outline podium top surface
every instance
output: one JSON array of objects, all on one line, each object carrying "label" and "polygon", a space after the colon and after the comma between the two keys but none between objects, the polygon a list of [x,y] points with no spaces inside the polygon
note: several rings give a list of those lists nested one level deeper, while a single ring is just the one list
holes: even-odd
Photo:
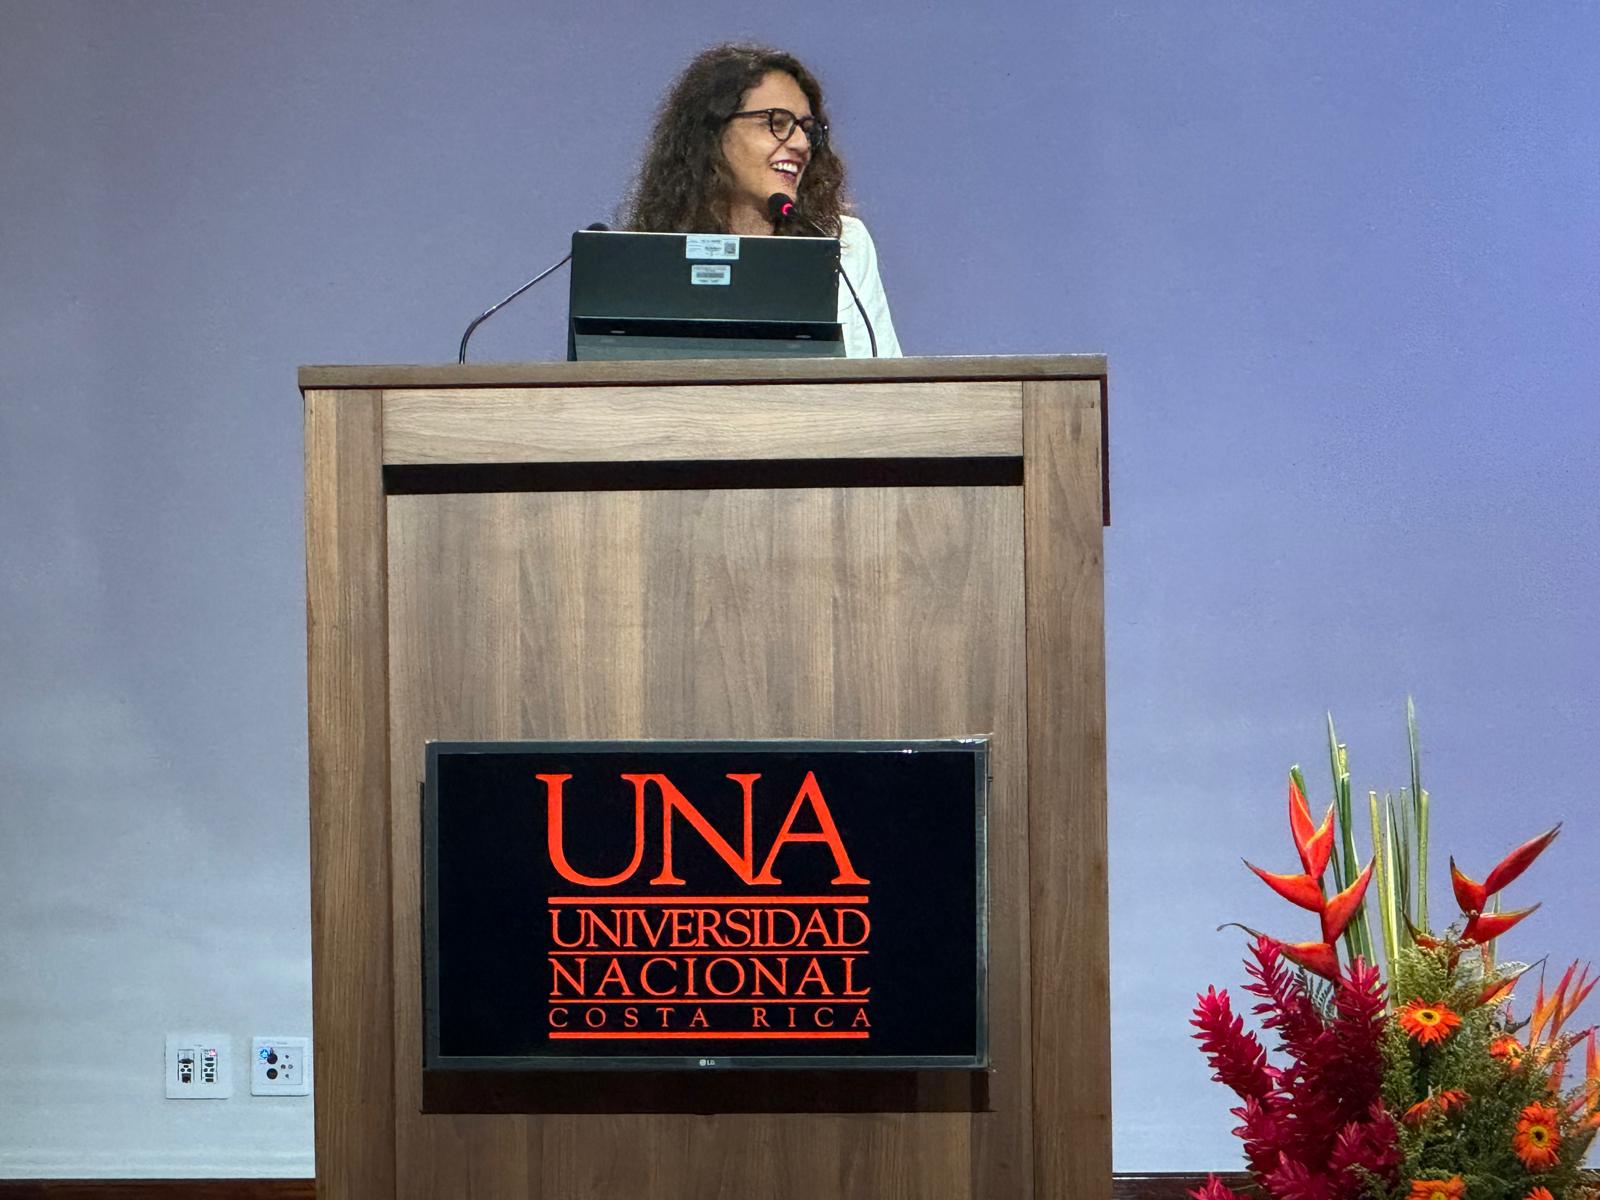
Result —
[{"label": "podium top surface", "polygon": [[572,386],[634,384],[714,384],[868,382],[892,381],[1106,379],[1107,367],[1103,353],[1024,356],[909,357],[882,359],[805,359],[697,360],[387,365],[307,365],[298,370],[300,390],[439,388],[444,387]]}]

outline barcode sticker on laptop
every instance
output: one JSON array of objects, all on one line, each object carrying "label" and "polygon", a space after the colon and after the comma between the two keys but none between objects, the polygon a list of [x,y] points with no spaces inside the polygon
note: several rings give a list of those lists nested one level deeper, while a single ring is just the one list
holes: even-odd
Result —
[{"label": "barcode sticker on laptop", "polygon": [[712,260],[738,260],[740,256],[740,240],[738,236],[722,235],[692,235],[686,235],[685,249],[687,259]]},{"label": "barcode sticker on laptop", "polygon": [[696,264],[691,267],[691,285],[707,285],[726,286],[731,284],[731,266],[725,265]]}]

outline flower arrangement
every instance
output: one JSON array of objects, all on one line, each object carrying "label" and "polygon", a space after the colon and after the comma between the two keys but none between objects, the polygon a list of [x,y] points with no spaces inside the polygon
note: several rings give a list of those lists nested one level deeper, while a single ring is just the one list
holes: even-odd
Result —
[{"label": "flower arrangement", "polygon": [[[1234,1113],[1254,1189],[1271,1200],[1600,1200],[1600,1186],[1583,1169],[1584,1156],[1600,1128],[1600,1049],[1595,1028],[1569,1029],[1574,1013],[1600,980],[1574,963],[1548,992],[1542,978],[1525,1017],[1515,1016],[1513,988],[1531,968],[1496,960],[1496,939],[1539,907],[1501,911],[1500,892],[1524,873],[1559,834],[1559,825],[1511,851],[1478,882],[1450,862],[1452,889],[1461,916],[1442,932],[1431,931],[1426,911],[1429,796],[1421,784],[1414,712],[1408,702],[1412,787],[1382,800],[1369,792],[1373,854],[1359,870],[1352,825],[1347,751],[1328,724],[1334,798],[1320,824],[1314,821],[1298,767],[1289,776],[1289,824],[1301,871],[1281,875],[1245,864],[1280,896],[1318,916],[1318,938],[1294,943],[1252,929],[1245,990],[1257,999],[1251,1008],[1279,1061],[1234,1012],[1228,992],[1210,988],[1197,998],[1192,1025],[1217,1080],[1241,1098]],[[1212,1175],[1195,1200],[1239,1200],[1238,1194]],[[1373,889],[1386,971],[1379,968],[1366,908]],[[1562,1090],[1581,1049],[1583,1081]]]}]

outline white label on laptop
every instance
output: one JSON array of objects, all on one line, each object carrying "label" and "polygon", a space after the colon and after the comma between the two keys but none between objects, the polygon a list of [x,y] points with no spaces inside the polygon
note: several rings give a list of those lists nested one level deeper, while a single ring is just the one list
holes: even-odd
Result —
[{"label": "white label on laptop", "polygon": [[726,265],[694,264],[691,268],[691,285],[703,285],[726,286],[731,284],[731,266]]},{"label": "white label on laptop", "polygon": [[686,258],[693,260],[738,260],[740,256],[740,240],[738,236],[724,235],[698,235],[692,234],[686,236]]}]

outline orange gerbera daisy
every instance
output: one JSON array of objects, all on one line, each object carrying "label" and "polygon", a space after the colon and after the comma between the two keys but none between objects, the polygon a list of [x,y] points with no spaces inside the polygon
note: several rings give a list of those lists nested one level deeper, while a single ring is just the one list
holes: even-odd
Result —
[{"label": "orange gerbera daisy", "polygon": [[1513,1140],[1513,1148],[1517,1156],[1528,1169],[1538,1171],[1548,1169],[1558,1161],[1557,1152],[1561,1139],[1558,1127],[1558,1111],[1552,1106],[1535,1103],[1525,1107],[1520,1115]]},{"label": "orange gerbera daisy", "polygon": [[1435,1098],[1435,1102],[1441,1113],[1446,1114],[1459,1111],[1465,1107],[1468,1097],[1467,1092],[1457,1089],[1449,1089],[1439,1092]]},{"label": "orange gerbera daisy", "polygon": [[1540,1186],[1532,1189],[1522,1200],[1555,1200],[1552,1194],[1546,1187]]},{"label": "orange gerbera daisy", "polygon": [[1520,1065],[1521,1059],[1524,1052],[1524,1048],[1517,1038],[1509,1034],[1502,1034],[1493,1039],[1488,1048],[1488,1053],[1493,1057],[1504,1060],[1507,1064],[1514,1067]]},{"label": "orange gerbera daisy", "polygon": [[1400,1025],[1407,1035],[1424,1045],[1445,1040],[1455,1028],[1461,1024],[1460,1017],[1445,1004],[1430,1004],[1416,998],[1397,1013]]},{"label": "orange gerbera daisy", "polygon": [[1402,1122],[1413,1128],[1419,1126],[1430,1116],[1436,1113],[1442,1116],[1458,1111],[1465,1107],[1468,1097],[1464,1091],[1457,1089],[1447,1089],[1424,1099],[1408,1108],[1401,1118]]},{"label": "orange gerbera daisy", "polygon": [[1444,1180],[1413,1180],[1408,1200],[1462,1200],[1466,1186],[1461,1176],[1456,1175]]}]

